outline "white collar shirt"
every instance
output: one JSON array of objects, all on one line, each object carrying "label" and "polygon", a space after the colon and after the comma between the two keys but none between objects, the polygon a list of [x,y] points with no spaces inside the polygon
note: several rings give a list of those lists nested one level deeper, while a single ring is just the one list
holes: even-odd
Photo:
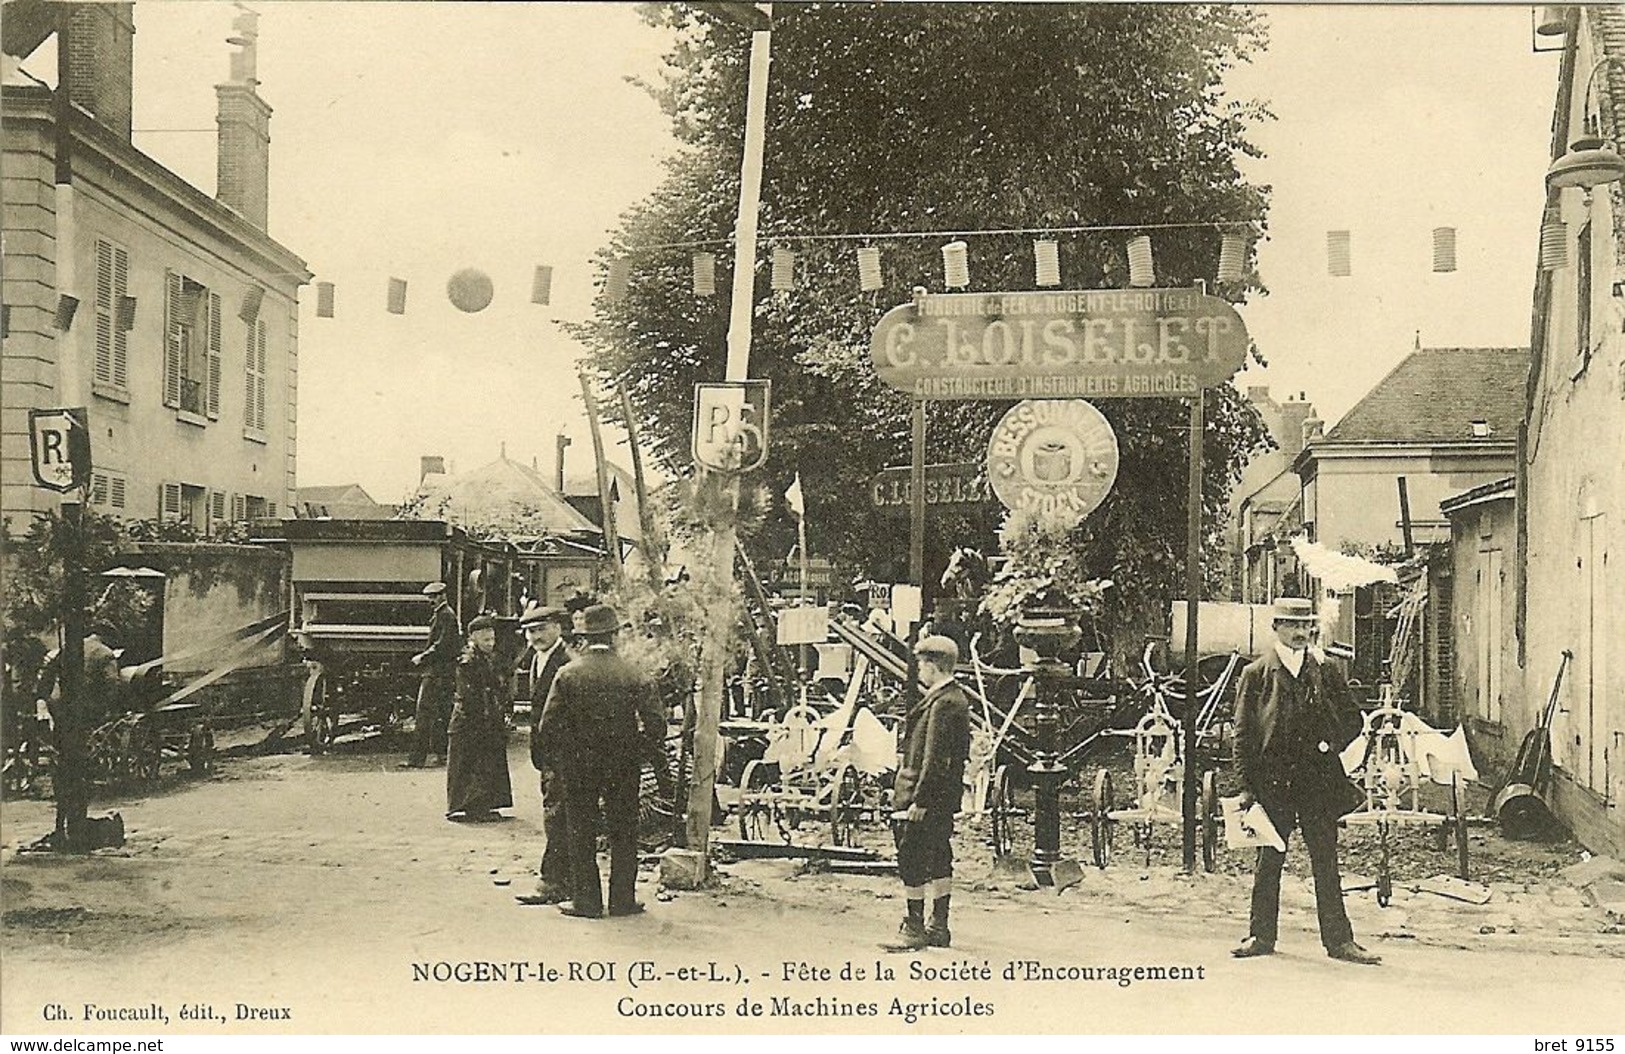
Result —
[{"label": "white collar shirt", "polygon": [[1276,641],[1275,647],[1283,665],[1295,679],[1300,675],[1306,652],[1292,649],[1280,641]]}]

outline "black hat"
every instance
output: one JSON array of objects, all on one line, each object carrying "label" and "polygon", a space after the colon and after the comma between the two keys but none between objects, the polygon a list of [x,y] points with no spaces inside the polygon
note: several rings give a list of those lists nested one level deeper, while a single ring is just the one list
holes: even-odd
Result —
[{"label": "black hat", "polygon": [[492,616],[488,614],[481,614],[469,621],[467,629],[470,634],[480,630],[488,629],[495,630],[496,626],[496,619]]},{"label": "black hat", "polygon": [[620,628],[621,620],[614,608],[606,604],[596,604],[584,610],[583,623],[579,632],[588,636],[613,634]]},{"label": "black hat", "polygon": [[532,604],[525,611],[519,619],[519,627],[526,628],[550,621],[562,627],[568,622],[568,616],[561,608]]}]

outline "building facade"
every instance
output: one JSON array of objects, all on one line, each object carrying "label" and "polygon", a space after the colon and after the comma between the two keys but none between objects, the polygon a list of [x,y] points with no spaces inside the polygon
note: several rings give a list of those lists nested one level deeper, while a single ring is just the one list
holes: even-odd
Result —
[{"label": "building facade", "polygon": [[28,410],[81,405],[88,411],[93,465],[89,507],[127,519],[181,519],[205,535],[232,521],[291,512],[296,488],[298,291],[311,277],[303,261],[267,234],[270,107],[260,98],[254,73],[255,15],[239,15],[229,82],[218,85],[219,187],[212,199],[131,144],[130,113],[134,24],[132,4],[37,4],[25,0],[6,9],[21,9],[21,26],[6,33],[7,55],[23,58],[54,32],[66,59],[57,66],[74,106],[65,109],[58,92],[10,65],[0,97],[4,119],[5,338],[0,511],[14,530],[25,530],[35,514],[54,508],[59,496],[34,486],[29,463]]}]

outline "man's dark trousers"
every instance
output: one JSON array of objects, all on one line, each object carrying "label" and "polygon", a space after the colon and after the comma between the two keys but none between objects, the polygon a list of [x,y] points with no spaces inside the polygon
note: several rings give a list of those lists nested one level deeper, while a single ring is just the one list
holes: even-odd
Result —
[{"label": "man's dark trousers", "polygon": [[571,890],[570,844],[568,834],[567,809],[564,781],[553,769],[544,769],[539,777],[543,804],[544,849],[538,870],[541,885],[548,890]]},{"label": "man's dark trousers", "polygon": [[597,913],[603,910],[603,893],[596,855],[596,839],[601,819],[607,828],[610,856],[609,909],[629,909],[635,901],[637,869],[637,846],[639,765],[635,762],[607,765],[599,771],[572,768],[565,776],[566,823],[573,907],[579,912]]},{"label": "man's dark trousers", "polygon": [[[1323,945],[1329,949],[1353,940],[1353,932],[1343,902],[1336,844],[1338,820],[1327,812],[1316,810],[1301,813],[1288,801],[1260,802],[1285,844],[1295,824],[1301,831],[1313,874],[1320,934]],[[1250,934],[1265,944],[1273,945],[1277,941],[1280,886],[1285,854],[1268,846],[1259,846],[1250,911]]]},{"label": "man's dark trousers", "polygon": [[447,729],[455,685],[454,676],[449,672],[443,674],[437,671],[422,676],[415,714],[415,735],[408,761],[422,765],[429,755],[444,756],[447,750],[448,738]]}]

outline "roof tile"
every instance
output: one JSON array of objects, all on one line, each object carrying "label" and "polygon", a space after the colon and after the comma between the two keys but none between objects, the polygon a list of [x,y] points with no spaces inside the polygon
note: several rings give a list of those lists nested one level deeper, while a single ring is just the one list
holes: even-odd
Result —
[{"label": "roof tile", "polygon": [[1531,356],[1527,348],[1424,348],[1410,354],[1347,413],[1320,442],[1447,442],[1472,440],[1474,420],[1488,421],[1491,440],[1514,439],[1523,416],[1525,384]]}]

